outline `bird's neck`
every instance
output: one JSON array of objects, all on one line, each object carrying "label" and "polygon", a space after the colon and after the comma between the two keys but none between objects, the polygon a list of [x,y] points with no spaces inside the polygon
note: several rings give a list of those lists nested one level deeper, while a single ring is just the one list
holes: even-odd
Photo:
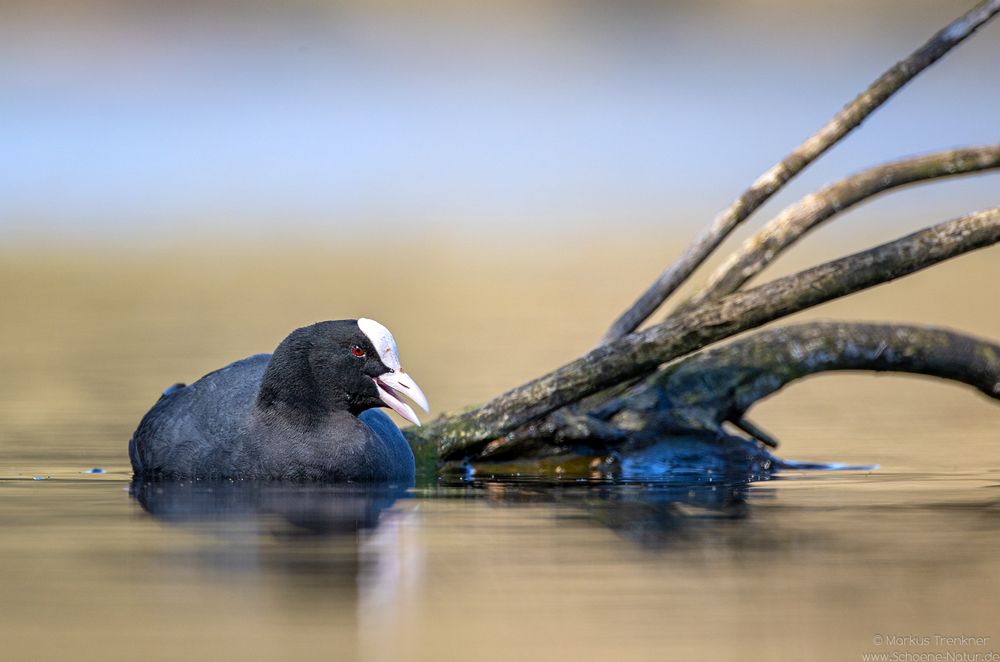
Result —
[{"label": "bird's neck", "polygon": [[334,389],[320,387],[316,380],[310,363],[308,343],[286,341],[279,346],[272,356],[264,373],[256,402],[256,410],[268,419],[280,418],[302,425],[313,425],[325,419],[333,412],[349,409],[347,394]]}]

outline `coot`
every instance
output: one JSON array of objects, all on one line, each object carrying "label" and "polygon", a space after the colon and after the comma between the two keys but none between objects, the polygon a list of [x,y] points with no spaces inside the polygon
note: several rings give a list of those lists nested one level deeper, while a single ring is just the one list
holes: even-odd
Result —
[{"label": "coot", "polygon": [[177,384],[167,389],[139,424],[130,441],[129,454],[136,477],[165,480],[204,478],[376,482],[413,480],[415,469],[413,453],[399,429],[379,407],[388,406],[418,426],[417,414],[400,397],[404,395],[428,412],[428,402],[419,387],[400,367],[396,343],[388,329],[371,319],[325,321],[295,330],[282,341],[272,355],[258,354],[206,375],[191,385]]}]

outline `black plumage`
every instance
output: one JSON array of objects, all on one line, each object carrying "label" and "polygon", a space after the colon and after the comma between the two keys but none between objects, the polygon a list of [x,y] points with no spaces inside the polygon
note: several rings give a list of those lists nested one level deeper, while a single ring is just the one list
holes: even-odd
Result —
[{"label": "black plumage", "polygon": [[413,453],[397,426],[378,407],[387,404],[416,422],[415,416],[387,383],[403,383],[409,395],[426,408],[426,401],[414,383],[400,370],[394,340],[385,328],[369,320],[344,320],[322,322],[293,331],[271,355],[259,353],[206,375],[191,385],[172,385],[142,419],[128,446],[135,476],[152,479],[222,478],[315,481],[412,481],[415,472]]}]

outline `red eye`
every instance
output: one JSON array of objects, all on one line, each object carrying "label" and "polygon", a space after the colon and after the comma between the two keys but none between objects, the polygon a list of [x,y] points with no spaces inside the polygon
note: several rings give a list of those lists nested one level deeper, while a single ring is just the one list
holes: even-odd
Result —
[{"label": "red eye", "polygon": [[351,349],[352,354],[356,357],[364,357],[366,353],[364,349],[358,345],[354,345]]}]

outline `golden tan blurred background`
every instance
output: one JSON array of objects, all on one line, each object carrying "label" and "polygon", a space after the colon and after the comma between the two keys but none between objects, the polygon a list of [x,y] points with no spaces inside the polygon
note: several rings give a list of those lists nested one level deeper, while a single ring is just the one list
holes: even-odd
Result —
[{"label": "golden tan blurred background", "polygon": [[[390,325],[398,339],[407,370],[418,376],[438,413],[481,402],[573,359],[591,348],[607,324],[681,247],[669,237],[635,239],[584,232],[574,237],[538,233],[529,242],[509,237],[430,237],[419,251],[413,243],[386,244],[383,254],[406,265],[401,273],[336,246],[258,246],[210,244],[181,252],[173,248],[123,255],[113,252],[33,251],[11,256],[0,266],[0,293],[5,311],[0,356],[7,377],[0,386],[6,440],[0,451],[0,466],[10,466],[27,457],[93,457],[98,464],[126,465],[125,442],[134,424],[163,388],[176,381],[189,382],[214,368],[250,354],[270,351],[291,329],[320,319],[371,316]],[[868,463],[913,457],[913,450],[888,438],[917,436],[938,461],[979,460],[978,450],[990,453],[1000,409],[970,388],[914,377],[854,377],[842,374],[809,379],[762,405],[755,415],[785,441],[787,456]],[[895,321],[946,326],[990,338],[1000,338],[1000,302],[993,288],[1000,274],[994,250],[984,249],[927,271],[793,317]],[[854,241],[830,242],[817,235],[796,249],[774,268],[774,276],[855,250],[879,234],[862,228]],[[960,429],[984,441],[985,447],[963,445],[958,457],[947,439]],[[924,417],[949,419],[949,428],[934,428]]]}]

